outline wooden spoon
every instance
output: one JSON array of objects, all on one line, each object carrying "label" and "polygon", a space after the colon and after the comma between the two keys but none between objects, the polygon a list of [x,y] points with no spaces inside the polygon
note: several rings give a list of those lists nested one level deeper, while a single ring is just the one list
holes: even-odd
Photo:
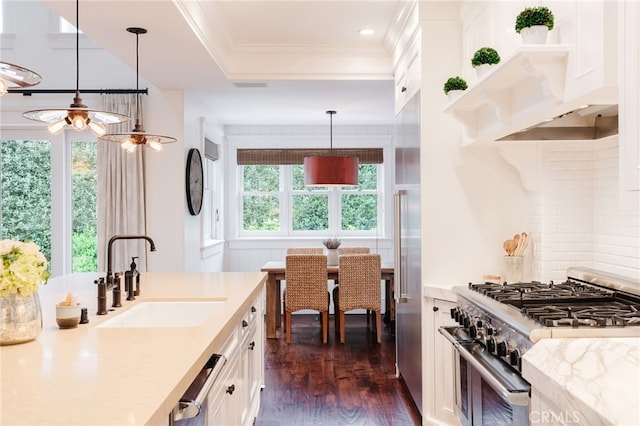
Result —
[{"label": "wooden spoon", "polygon": [[504,248],[507,253],[508,256],[511,256],[515,250],[517,246],[517,245],[516,241],[512,240],[506,240],[503,245]]}]

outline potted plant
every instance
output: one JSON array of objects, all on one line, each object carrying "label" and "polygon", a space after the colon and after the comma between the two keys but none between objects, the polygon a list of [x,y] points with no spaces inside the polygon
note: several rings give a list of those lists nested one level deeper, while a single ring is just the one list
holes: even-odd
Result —
[{"label": "potted plant", "polygon": [[340,240],[336,238],[330,238],[322,241],[322,245],[323,244],[327,250],[327,264],[333,266],[338,265],[338,255],[337,250],[341,244]]},{"label": "potted plant", "polygon": [[499,63],[501,59],[497,51],[490,47],[482,47],[475,52],[472,58],[471,63],[473,68],[475,68],[478,76],[479,77],[485,74],[488,70],[490,66],[494,65]]},{"label": "potted plant", "polygon": [[0,345],[10,345],[29,341],[35,339],[42,330],[42,316],[40,303],[37,291],[40,285],[46,282],[49,276],[46,259],[40,251],[40,247],[36,243],[10,240],[1,240],[0,246]]},{"label": "potted plant", "polygon": [[524,44],[545,44],[548,32],[554,28],[554,16],[551,10],[544,6],[538,6],[525,8],[516,18],[515,29],[517,33],[521,34]]},{"label": "potted plant", "polygon": [[465,90],[469,87],[468,86],[465,80],[458,76],[452,77],[447,80],[444,85],[443,89],[444,93],[448,95],[450,100],[451,100],[458,96]]}]

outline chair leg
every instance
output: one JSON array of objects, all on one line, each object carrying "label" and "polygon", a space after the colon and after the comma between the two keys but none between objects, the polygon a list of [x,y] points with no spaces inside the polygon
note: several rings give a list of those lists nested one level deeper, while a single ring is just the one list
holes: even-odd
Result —
[{"label": "chair leg", "polygon": [[285,318],[286,338],[286,342],[287,344],[291,343],[291,324],[292,316],[291,312],[287,311],[285,313]]},{"label": "chair leg", "polygon": [[382,334],[381,317],[381,311],[379,310],[375,312],[376,334],[377,336],[377,343],[381,343]]},{"label": "chair leg", "polygon": [[340,324],[340,341],[341,343],[345,343],[345,311],[341,310],[339,310]]},{"label": "chair leg", "polygon": [[321,314],[322,318],[322,328],[323,344],[326,344],[328,340],[328,318],[329,314],[328,309],[327,311],[323,311]]},{"label": "chair leg", "polygon": [[333,290],[334,311],[334,315],[335,331],[339,333],[340,327],[339,305],[339,288],[335,287]]}]

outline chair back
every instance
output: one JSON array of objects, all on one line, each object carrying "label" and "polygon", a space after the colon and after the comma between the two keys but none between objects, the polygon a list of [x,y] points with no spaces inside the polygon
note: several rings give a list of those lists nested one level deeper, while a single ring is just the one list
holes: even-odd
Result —
[{"label": "chair back", "polygon": [[342,248],[338,248],[338,254],[339,256],[343,255],[354,254],[369,254],[371,250],[367,247],[344,247]]},{"label": "chair back", "polygon": [[327,270],[327,259],[326,255],[318,254],[295,254],[297,255],[286,255],[285,278],[286,282],[285,305],[286,311],[293,312],[304,309],[310,309],[320,311],[318,312],[328,311]]},{"label": "chair back", "polygon": [[344,312],[355,309],[366,309],[374,311],[381,311],[381,258],[379,254],[356,254],[354,255],[341,255],[339,259],[339,310]]},{"label": "chair back", "polygon": [[321,248],[311,247],[313,248],[305,247],[296,247],[292,248],[287,248],[287,255],[300,254],[323,254],[323,249]]}]

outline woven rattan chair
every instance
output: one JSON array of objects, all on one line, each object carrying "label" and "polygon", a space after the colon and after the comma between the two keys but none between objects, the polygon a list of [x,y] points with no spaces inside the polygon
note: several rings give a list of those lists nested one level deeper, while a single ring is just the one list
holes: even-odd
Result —
[{"label": "woven rattan chair", "polygon": [[354,255],[342,255],[339,259],[339,277],[340,283],[337,293],[334,293],[334,303],[337,307],[336,319],[339,328],[341,344],[345,342],[345,312],[355,309],[364,309],[374,312],[377,342],[381,343],[382,332],[381,321],[381,260],[379,254],[358,254]]},{"label": "woven rattan chair", "polygon": [[303,247],[297,247],[293,248],[288,248],[287,251],[287,255],[312,254],[323,254],[323,250],[321,247],[315,248],[316,247],[311,248]]},{"label": "woven rattan chair", "polygon": [[286,256],[285,278],[286,284],[284,309],[285,317],[286,343],[291,343],[292,313],[300,310],[307,309],[319,311],[322,319],[322,335],[323,343],[327,344],[328,326],[329,294],[327,290],[327,260],[326,255],[318,254],[297,254]]},{"label": "woven rattan chair", "polygon": [[[352,254],[369,254],[371,250],[367,247],[344,247],[342,248],[337,248],[338,256]],[[335,285],[332,290],[333,297],[334,303],[334,314],[336,319],[335,322],[336,330],[338,330],[339,324],[338,317],[337,312],[338,314],[338,308],[336,302],[336,295],[338,290],[337,286],[339,285],[339,280],[337,279],[333,281]]]}]

